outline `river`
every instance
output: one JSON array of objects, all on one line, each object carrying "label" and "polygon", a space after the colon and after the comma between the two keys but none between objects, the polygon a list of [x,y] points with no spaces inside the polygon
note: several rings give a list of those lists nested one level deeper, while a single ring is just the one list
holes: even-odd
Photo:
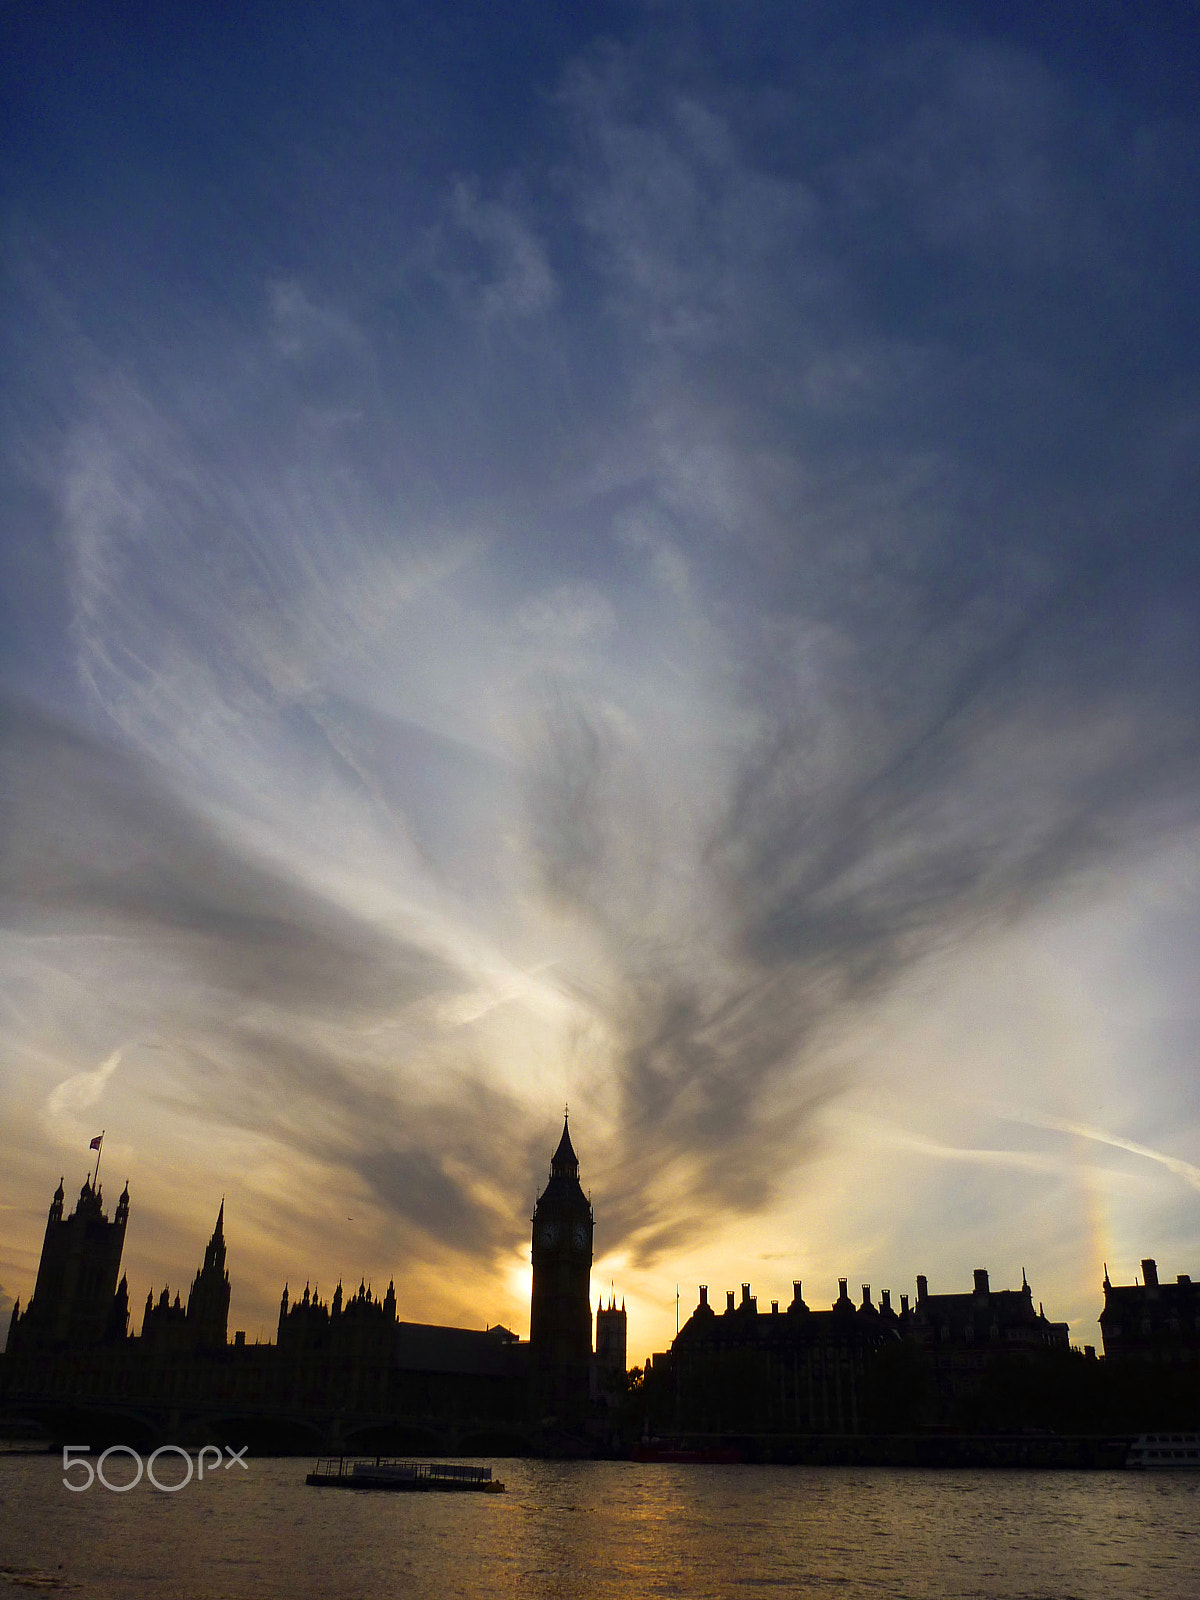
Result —
[{"label": "river", "polygon": [[[835,1600],[1196,1600],[1200,1590],[1200,1475],[870,1469],[496,1461],[493,1469],[507,1484],[506,1495],[384,1495],[306,1488],[304,1460],[259,1458],[213,1470],[174,1493],[159,1492],[145,1480],[121,1494],[95,1484],[78,1494],[64,1488],[62,1463],[54,1456],[0,1456],[0,1585],[114,1600],[302,1600],[312,1597],[371,1600],[392,1596],[542,1600],[789,1595]],[[166,1457],[156,1465],[162,1483],[179,1481],[183,1463]],[[114,1457],[106,1471],[114,1484],[129,1479],[133,1463]]]}]

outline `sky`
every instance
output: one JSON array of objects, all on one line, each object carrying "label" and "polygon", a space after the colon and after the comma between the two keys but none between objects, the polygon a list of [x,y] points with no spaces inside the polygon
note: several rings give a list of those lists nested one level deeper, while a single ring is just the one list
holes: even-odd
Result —
[{"label": "sky", "polygon": [[282,1288],[395,1283],[401,1318],[528,1330],[529,1219],[566,1106],[597,1221],[593,1292],[626,1299],[632,1361],[666,1345],[703,1284],[822,1307],[850,1289],[955,1292],[983,1265],[997,1288],[1029,1283],[1077,1344],[1097,1343],[1102,1280],[1200,1270],[1200,112],[1200,7],[1162,4],[594,3],[67,5],[5,7],[0,190],[0,1310],[30,1294],[52,1189],[78,1191],[101,1129],[104,1195],[132,1192],[125,1261],[134,1309],[165,1284],[185,1294],[224,1196],[234,1326],[271,1338]]}]

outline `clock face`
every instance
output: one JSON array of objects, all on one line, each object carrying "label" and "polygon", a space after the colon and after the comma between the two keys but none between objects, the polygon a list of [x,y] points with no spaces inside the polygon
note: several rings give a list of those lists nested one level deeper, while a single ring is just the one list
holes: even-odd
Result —
[{"label": "clock face", "polygon": [[574,1247],[581,1250],[587,1248],[587,1228],[585,1223],[580,1222],[575,1224],[573,1229],[572,1240]]},{"label": "clock face", "polygon": [[546,1221],[541,1228],[541,1242],[547,1246],[552,1246],[557,1243],[559,1236],[559,1228],[557,1223],[553,1221]]}]

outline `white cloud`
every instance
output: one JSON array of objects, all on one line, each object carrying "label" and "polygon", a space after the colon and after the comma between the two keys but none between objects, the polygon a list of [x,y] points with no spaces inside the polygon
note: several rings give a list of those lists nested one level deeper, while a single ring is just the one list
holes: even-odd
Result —
[{"label": "white cloud", "polygon": [[96,1068],[76,1074],[60,1082],[49,1094],[43,1106],[43,1121],[50,1135],[65,1143],[87,1141],[96,1132],[81,1114],[98,1106],[128,1046],[119,1046]]},{"label": "white cloud", "polygon": [[616,613],[609,598],[593,584],[558,585],[553,589],[532,595],[522,603],[517,613],[518,624],[526,633],[562,644],[583,643],[601,640],[616,627]]},{"label": "white cloud", "polygon": [[443,220],[430,230],[416,260],[449,290],[460,307],[484,322],[519,322],[547,312],[558,299],[558,286],[544,245],[517,205],[483,195],[477,182],[460,179],[451,187]]}]

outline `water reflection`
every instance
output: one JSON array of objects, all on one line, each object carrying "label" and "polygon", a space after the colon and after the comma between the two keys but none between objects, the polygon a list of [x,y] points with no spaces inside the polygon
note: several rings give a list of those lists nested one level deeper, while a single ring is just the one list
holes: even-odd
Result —
[{"label": "water reflection", "polygon": [[505,1496],[341,1494],[304,1488],[305,1462],[254,1460],[246,1477],[217,1476],[170,1496],[142,1484],[127,1494],[68,1494],[54,1458],[0,1458],[0,1577],[104,1600],[296,1600],[300,1597],[489,1596],[489,1600],[627,1596],[740,1597],[756,1593],[859,1600],[899,1595],[918,1600],[1063,1600],[1070,1595],[1095,1600],[1193,1600],[1200,1588],[1196,1533],[1200,1478],[1125,1474],[902,1472],[884,1470],[593,1463],[504,1462]]}]

